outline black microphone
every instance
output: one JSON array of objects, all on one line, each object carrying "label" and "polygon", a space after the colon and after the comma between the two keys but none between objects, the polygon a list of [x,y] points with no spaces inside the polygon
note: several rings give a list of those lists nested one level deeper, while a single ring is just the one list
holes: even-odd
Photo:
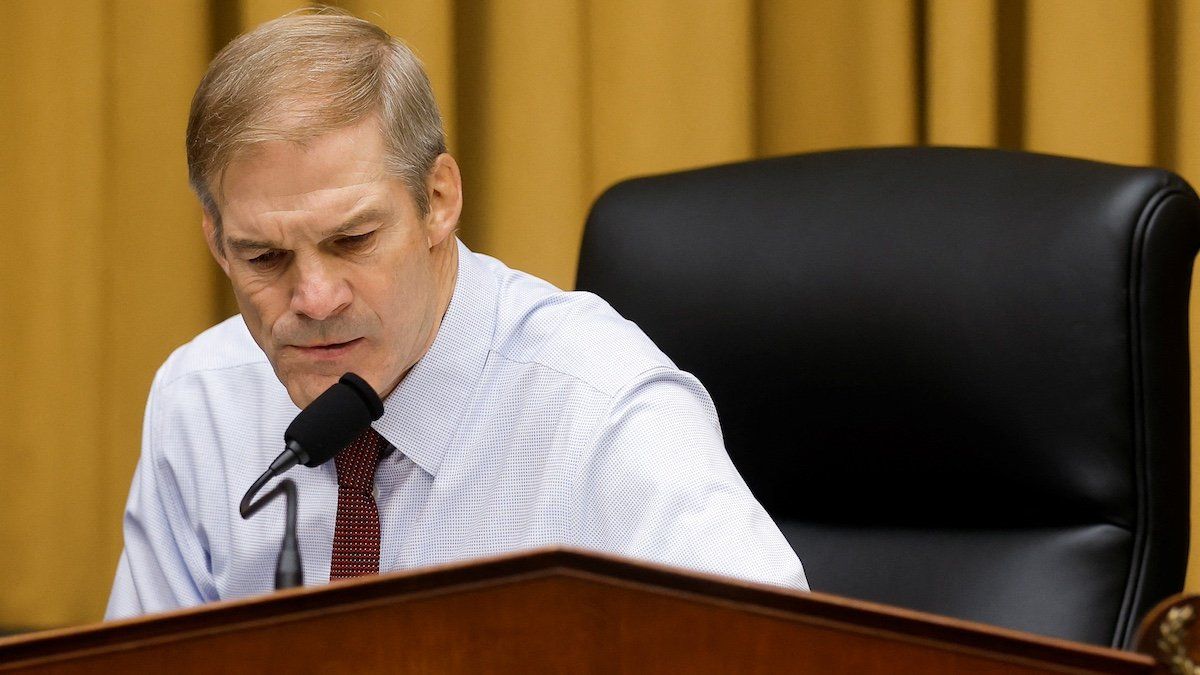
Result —
[{"label": "black microphone", "polygon": [[382,402],[372,387],[355,373],[347,373],[297,415],[284,434],[286,450],[278,456],[269,469],[273,475],[278,475],[300,463],[311,468],[323,464],[352,441],[375,420],[379,419],[384,411]]},{"label": "black microphone", "polygon": [[360,377],[352,373],[347,373],[298,414],[284,433],[286,448],[246,492],[239,506],[241,516],[246,519],[281,492],[287,495],[287,517],[283,543],[276,573],[276,589],[302,585],[302,574],[296,538],[296,491],[290,480],[286,480],[257,503],[252,503],[254,496],[272,478],[301,463],[308,467],[315,467],[325,463],[353,440],[375,420],[379,419],[384,411],[382,402],[372,387]]}]

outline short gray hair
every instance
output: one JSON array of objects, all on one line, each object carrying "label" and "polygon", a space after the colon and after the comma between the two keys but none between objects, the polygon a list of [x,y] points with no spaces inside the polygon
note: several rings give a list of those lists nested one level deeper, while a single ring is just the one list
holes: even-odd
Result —
[{"label": "short gray hair", "polygon": [[222,174],[239,152],[257,143],[282,140],[299,143],[356,123],[374,113],[378,115],[386,149],[386,170],[404,181],[421,216],[428,214],[429,202],[424,183],[437,157],[447,150],[442,122],[428,79],[418,59],[406,45],[377,26],[338,10],[323,8],[315,12],[293,13],[266,23],[230,42],[214,59],[193,96],[187,131],[187,155],[190,184],[215,224],[215,244],[220,248],[221,219],[217,202]]}]

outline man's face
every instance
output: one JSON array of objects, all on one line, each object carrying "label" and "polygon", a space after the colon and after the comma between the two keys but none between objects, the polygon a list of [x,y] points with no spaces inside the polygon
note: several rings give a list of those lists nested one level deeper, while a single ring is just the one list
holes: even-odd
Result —
[{"label": "man's face", "polygon": [[431,345],[452,289],[457,259],[452,235],[461,205],[457,167],[448,155],[440,156],[429,179],[430,213],[422,218],[402,181],[385,173],[383,141],[374,116],[360,123],[319,137],[303,146],[284,141],[261,143],[234,160],[224,172],[219,200],[223,226],[219,249],[213,243],[211,218],[205,217],[205,229],[217,260],[229,277],[244,320],[295,404],[303,408],[347,371],[359,374],[385,397]]}]

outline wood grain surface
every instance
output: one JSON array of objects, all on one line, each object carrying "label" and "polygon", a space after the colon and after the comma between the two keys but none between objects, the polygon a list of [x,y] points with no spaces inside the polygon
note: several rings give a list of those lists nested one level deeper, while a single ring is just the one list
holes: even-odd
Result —
[{"label": "wood grain surface", "polygon": [[27,673],[152,672],[184,673],[363,672],[782,673],[1155,673],[1154,661],[1147,656],[1084,645],[817,593],[803,593],[565,549],[542,550],[350,581],[117,622],[0,640],[0,671]]}]

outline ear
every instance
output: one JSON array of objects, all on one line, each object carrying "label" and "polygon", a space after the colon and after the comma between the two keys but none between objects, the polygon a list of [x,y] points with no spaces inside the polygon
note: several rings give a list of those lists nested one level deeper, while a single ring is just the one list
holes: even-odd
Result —
[{"label": "ear", "polygon": [[426,188],[430,207],[426,222],[427,237],[430,248],[438,247],[451,236],[457,227],[462,208],[462,186],[459,168],[453,157],[446,153],[441,153],[436,159],[426,181]]},{"label": "ear", "polygon": [[229,263],[224,253],[223,247],[216,237],[218,237],[215,218],[206,207],[203,210],[202,227],[205,240],[212,255],[215,260],[227,276],[229,275]]}]

